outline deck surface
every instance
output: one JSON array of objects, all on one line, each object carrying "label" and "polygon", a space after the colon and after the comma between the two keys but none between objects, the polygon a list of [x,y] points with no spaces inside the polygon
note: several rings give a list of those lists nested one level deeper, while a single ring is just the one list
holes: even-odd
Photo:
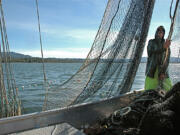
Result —
[{"label": "deck surface", "polygon": [[77,129],[66,123],[62,123],[64,124],[60,124],[46,127],[42,128],[35,129],[27,131],[26,131],[19,133],[9,134],[12,135],[86,135]]}]

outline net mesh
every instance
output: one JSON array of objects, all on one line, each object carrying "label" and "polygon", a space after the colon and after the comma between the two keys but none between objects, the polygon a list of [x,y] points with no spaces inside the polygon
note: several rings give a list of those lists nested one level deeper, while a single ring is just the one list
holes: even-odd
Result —
[{"label": "net mesh", "polygon": [[175,19],[173,32],[172,39],[171,48],[171,52],[174,52],[172,53],[171,54],[171,58],[175,57],[173,58],[179,58],[180,51],[179,53],[180,45],[179,46],[180,41],[180,3],[178,3],[177,11],[176,14],[176,18]]},{"label": "net mesh", "polygon": [[151,17],[154,4],[154,0],[148,0],[144,1],[140,0],[109,0],[101,23],[91,49],[86,59],[80,68],[75,75],[74,75],[68,80],[57,88],[51,88],[48,93],[48,97],[46,103],[48,109],[50,109],[85,102],[91,100],[100,100],[94,97],[101,95],[100,99],[115,96],[130,91],[142,54],[149,27]]}]

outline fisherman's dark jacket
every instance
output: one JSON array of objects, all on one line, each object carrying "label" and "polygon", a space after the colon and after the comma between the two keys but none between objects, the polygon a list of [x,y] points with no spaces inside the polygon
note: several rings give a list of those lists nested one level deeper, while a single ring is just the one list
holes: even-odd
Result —
[{"label": "fisherman's dark jacket", "polygon": [[165,74],[166,79],[168,76],[169,78],[168,69],[169,62],[170,56],[170,50],[169,48],[169,53],[167,59],[167,60],[163,66],[163,64],[165,56],[166,50],[163,46],[163,45],[165,41],[164,39],[160,40],[162,39],[151,39],[153,40],[149,40],[148,46],[147,48],[148,58],[146,68],[146,73],[145,71],[146,76],[153,78],[154,78],[155,72],[157,68],[158,70],[158,77],[161,73]]}]

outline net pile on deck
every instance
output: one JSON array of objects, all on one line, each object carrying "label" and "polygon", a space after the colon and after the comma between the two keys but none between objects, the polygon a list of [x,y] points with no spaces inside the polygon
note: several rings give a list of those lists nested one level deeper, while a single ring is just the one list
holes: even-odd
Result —
[{"label": "net pile on deck", "polygon": [[83,102],[88,98],[92,97],[98,93],[104,93],[105,90],[104,98],[110,97],[124,93],[130,91],[141,58],[145,43],[148,31],[153,9],[154,4],[154,0],[148,0],[144,1],[140,0],[109,0],[106,9],[100,26],[94,41],[91,49],[86,59],[83,64],[74,76],[73,76],[67,81],[58,87],[50,89],[48,93],[47,104],[47,109],[50,109],[65,106],[71,104],[75,104]]},{"label": "net pile on deck", "polygon": [[122,108],[116,111],[107,118],[88,128],[84,130],[85,133],[89,135],[165,135],[163,134],[170,135],[176,135],[180,134],[180,128],[179,124],[180,120],[180,82],[176,84],[175,84],[171,90],[165,94],[161,91],[157,90],[148,90],[143,93],[135,98],[130,105],[124,108]]}]

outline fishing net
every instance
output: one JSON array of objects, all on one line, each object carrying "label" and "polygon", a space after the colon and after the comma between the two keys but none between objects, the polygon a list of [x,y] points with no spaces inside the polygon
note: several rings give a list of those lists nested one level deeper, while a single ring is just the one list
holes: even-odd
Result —
[{"label": "fishing net", "polygon": [[174,22],[174,26],[172,38],[172,42],[170,47],[171,49],[171,53],[172,51],[171,56],[171,60],[172,58],[176,59],[173,61],[180,62],[177,58],[179,58],[180,50],[180,44],[179,46],[180,38],[180,31],[179,33],[180,29],[180,3],[178,3],[176,15],[176,18]]},{"label": "fishing net", "polygon": [[[180,82],[180,80],[176,77],[180,75],[177,71],[179,71],[179,64],[176,64],[180,62],[180,58],[179,60],[180,54],[180,43],[179,45],[180,41],[180,4],[178,1],[177,6],[177,10],[175,15],[174,13],[175,16],[176,15],[176,17],[174,21],[173,33],[172,33],[170,49],[171,50],[169,54],[170,56],[169,72],[170,74],[171,79],[174,84],[178,82],[179,80]],[[173,7],[171,12],[172,16],[173,16]],[[175,1],[174,4],[176,4]],[[174,68],[171,67],[176,67]]]},{"label": "fishing net", "polygon": [[[145,1],[139,0],[109,0],[106,9],[100,26],[90,51],[88,54],[86,59],[80,68],[75,75],[74,75],[68,80],[57,88],[53,88],[49,89],[46,104],[47,109],[49,109],[66,106],[67,105],[81,103],[87,101],[89,99],[93,100],[93,96],[94,97],[101,95],[100,99],[115,96],[130,91],[132,84],[134,80],[137,69],[140,62],[146,39],[148,31],[153,9],[154,4],[154,0],[149,0]],[[97,98],[94,100],[98,100]]]}]

